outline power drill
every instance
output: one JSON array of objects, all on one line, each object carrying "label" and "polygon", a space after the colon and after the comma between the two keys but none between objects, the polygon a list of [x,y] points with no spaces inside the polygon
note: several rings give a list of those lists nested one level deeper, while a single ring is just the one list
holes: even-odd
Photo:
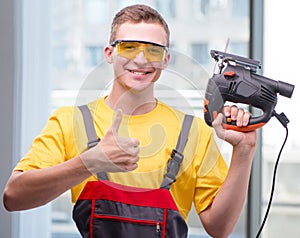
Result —
[{"label": "power drill", "polygon": [[260,75],[256,74],[258,68],[262,68],[260,62],[255,60],[215,50],[210,51],[211,56],[218,63],[219,71],[218,73],[214,73],[208,82],[205,94],[204,105],[204,118],[207,124],[211,126],[218,113],[222,112],[225,102],[242,103],[262,110],[262,115],[250,118],[249,123],[246,127],[240,127],[236,126],[236,122],[224,117],[223,126],[224,128],[239,131],[249,131],[254,130],[263,126],[267,123],[274,114],[274,109],[277,103],[277,94],[290,98],[292,94],[295,86],[285,82],[273,80]]}]

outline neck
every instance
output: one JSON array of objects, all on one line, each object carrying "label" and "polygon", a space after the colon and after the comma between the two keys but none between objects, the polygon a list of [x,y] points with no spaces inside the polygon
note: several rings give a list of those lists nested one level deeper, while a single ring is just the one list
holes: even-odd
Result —
[{"label": "neck", "polygon": [[105,100],[105,102],[112,110],[121,109],[124,114],[131,115],[139,115],[147,113],[151,111],[155,108],[157,103],[155,97],[154,99],[153,90],[149,89],[147,90],[143,90],[143,92],[133,91],[128,90],[122,93],[116,92],[112,90],[108,97]]}]

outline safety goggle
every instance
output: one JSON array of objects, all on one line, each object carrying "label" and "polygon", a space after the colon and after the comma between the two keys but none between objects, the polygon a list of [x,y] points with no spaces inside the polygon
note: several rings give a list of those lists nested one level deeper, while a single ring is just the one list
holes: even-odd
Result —
[{"label": "safety goggle", "polygon": [[167,50],[168,52],[168,47],[155,43],[151,42],[134,40],[116,40],[109,45],[118,47],[117,48],[117,52],[119,56],[124,57],[131,60],[135,59],[139,54],[141,52],[143,52],[144,56],[147,60],[149,62],[161,62],[164,60]]}]

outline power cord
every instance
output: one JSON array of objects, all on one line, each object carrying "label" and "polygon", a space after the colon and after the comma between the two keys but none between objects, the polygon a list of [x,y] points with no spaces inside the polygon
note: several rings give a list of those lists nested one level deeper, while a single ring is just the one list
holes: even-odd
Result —
[{"label": "power cord", "polygon": [[271,191],[269,200],[266,212],[262,223],[257,233],[256,238],[259,238],[266,222],[267,218],[269,214],[272,203],[274,193],[275,189],[275,185],[277,172],[278,167],[281,154],[286,143],[288,136],[288,129],[287,124],[290,122],[284,113],[279,114],[278,115],[274,109],[273,113],[273,117],[274,115],[284,127],[286,130],[286,134],[285,139],[282,145],[280,150],[274,167],[272,183]]}]

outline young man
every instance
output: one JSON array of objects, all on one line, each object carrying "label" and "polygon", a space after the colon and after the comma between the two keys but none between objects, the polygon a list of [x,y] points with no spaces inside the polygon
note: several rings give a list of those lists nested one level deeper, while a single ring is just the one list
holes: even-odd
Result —
[{"label": "young man", "polygon": [[[97,135],[101,140],[94,148],[85,151],[87,141],[83,121],[77,107],[63,107],[54,112],[43,131],[34,141],[29,151],[17,165],[8,182],[4,192],[4,204],[8,211],[15,211],[33,208],[48,203],[67,190],[72,188],[72,198],[74,203],[87,182],[97,179],[94,174],[104,171],[108,173],[110,180],[127,185],[150,188],[159,187],[171,152],[176,145],[184,115],[183,113],[157,100],[154,96],[154,84],[159,78],[162,71],[168,64],[170,57],[168,50],[169,42],[169,30],[167,24],[155,10],[143,5],[134,5],[121,10],[114,18],[111,28],[110,44],[105,48],[104,52],[107,62],[112,64],[115,76],[113,86],[109,95],[89,104],[89,108],[92,113]],[[222,129],[222,117],[220,113],[213,124],[216,134],[233,146],[231,163],[228,169],[214,141],[212,130],[199,118],[194,119],[184,153],[184,159],[177,179],[170,190],[182,216],[186,219],[193,203],[206,230],[212,237],[227,237],[232,231],[238,219],[245,200],[256,143],[256,131],[244,133]],[[246,126],[250,117],[249,113],[235,107],[224,107],[224,114],[237,121],[238,126]]]}]

